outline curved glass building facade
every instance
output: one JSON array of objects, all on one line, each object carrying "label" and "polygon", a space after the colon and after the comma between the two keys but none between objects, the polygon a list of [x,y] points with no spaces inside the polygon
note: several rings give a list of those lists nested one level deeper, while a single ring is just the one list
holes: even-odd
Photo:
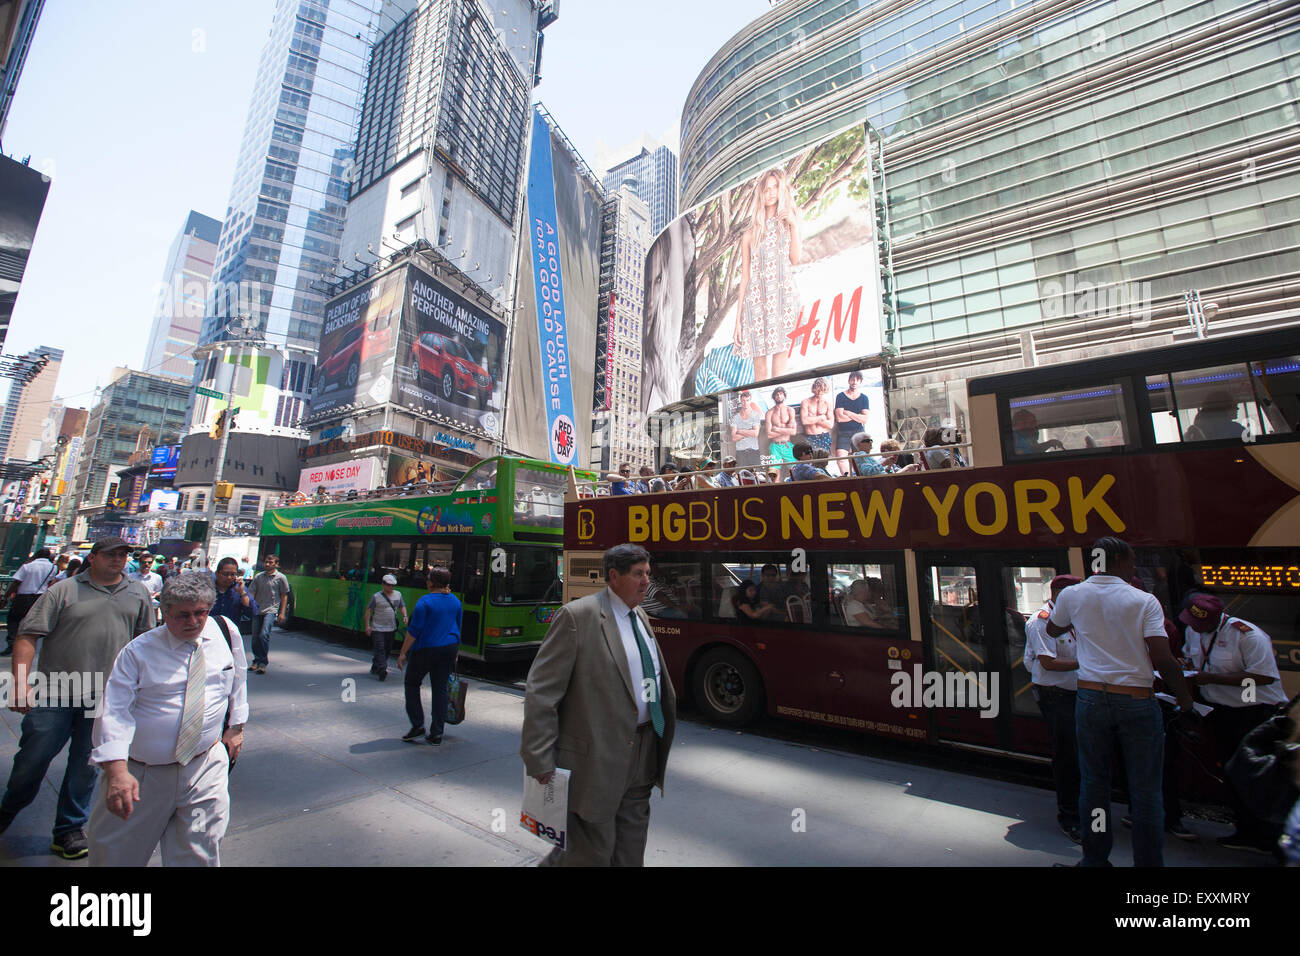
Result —
[{"label": "curved glass building facade", "polygon": [[1211,335],[1296,323],[1300,314],[1300,4],[1281,0],[788,0],[752,23],[713,57],[688,95],[682,116],[681,197],[686,209],[850,123],[867,121],[881,133],[894,279],[886,330],[897,387],[953,386],[973,375],[1177,340],[1201,330]]}]

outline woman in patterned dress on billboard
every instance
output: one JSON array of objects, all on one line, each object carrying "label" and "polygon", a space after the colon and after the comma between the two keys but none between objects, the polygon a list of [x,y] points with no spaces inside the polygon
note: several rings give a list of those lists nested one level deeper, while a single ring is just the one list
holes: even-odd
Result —
[{"label": "woman in patterned dress on billboard", "polygon": [[779,376],[785,371],[790,339],[801,310],[792,268],[799,264],[801,253],[800,222],[785,171],[778,167],[767,171],[756,184],[753,219],[741,242],[741,274],[734,342],[736,354],[742,358],[753,358],[756,383]]}]

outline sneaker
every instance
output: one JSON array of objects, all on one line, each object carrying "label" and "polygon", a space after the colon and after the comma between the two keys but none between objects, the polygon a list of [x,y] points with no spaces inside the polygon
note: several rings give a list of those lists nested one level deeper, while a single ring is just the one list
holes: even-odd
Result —
[{"label": "sneaker", "polygon": [[425,738],[428,743],[434,746],[438,746],[442,743],[443,739],[442,735],[437,735],[437,736],[430,734]]},{"label": "sneaker", "polygon": [[388,675],[388,671],[381,671],[377,673],[378,680],[382,682],[386,680]]},{"label": "sneaker", "polygon": [[56,855],[66,860],[76,860],[88,856],[88,841],[82,829],[75,829],[55,836],[50,846],[51,851]]},{"label": "sneaker", "polygon": [[420,737],[425,736],[425,731],[423,727],[416,726],[412,726],[402,738],[403,741],[410,742],[416,742]]},{"label": "sneaker", "polygon": [[1079,829],[1075,826],[1060,825],[1062,831],[1075,845],[1081,845],[1081,835]]},{"label": "sneaker", "polygon": [[1199,840],[1199,835],[1184,825],[1180,820],[1166,826],[1166,832],[1174,836],[1179,839],[1190,842]]},{"label": "sneaker", "polygon": [[1216,843],[1226,849],[1238,850],[1268,855],[1272,852],[1270,848],[1262,846],[1254,842],[1238,833],[1234,833],[1217,839]]},{"label": "sneaker", "polygon": [[256,664],[255,669],[256,673],[265,675],[267,671],[267,664]]}]

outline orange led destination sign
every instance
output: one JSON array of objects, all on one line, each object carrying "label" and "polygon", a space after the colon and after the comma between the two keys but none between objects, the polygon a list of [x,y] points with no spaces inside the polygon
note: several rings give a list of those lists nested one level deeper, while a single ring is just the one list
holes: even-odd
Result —
[{"label": "orange led destination sign", "polygon": [[1199,571],[1204,585],[1237,590],[1300,591],[1300,565],[1199,565]]}]

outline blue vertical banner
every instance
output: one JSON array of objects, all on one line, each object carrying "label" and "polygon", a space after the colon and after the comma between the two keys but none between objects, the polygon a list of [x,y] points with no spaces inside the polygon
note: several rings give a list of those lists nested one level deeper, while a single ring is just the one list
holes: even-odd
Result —
[{"label": "blue vertical banner", "polygon": [[576,454],[576,433],[565,315],[552,161],[551,130],[539,110],[534,111],[527,194],[534,283],[550,456],[552,461],[570,465]]}]

